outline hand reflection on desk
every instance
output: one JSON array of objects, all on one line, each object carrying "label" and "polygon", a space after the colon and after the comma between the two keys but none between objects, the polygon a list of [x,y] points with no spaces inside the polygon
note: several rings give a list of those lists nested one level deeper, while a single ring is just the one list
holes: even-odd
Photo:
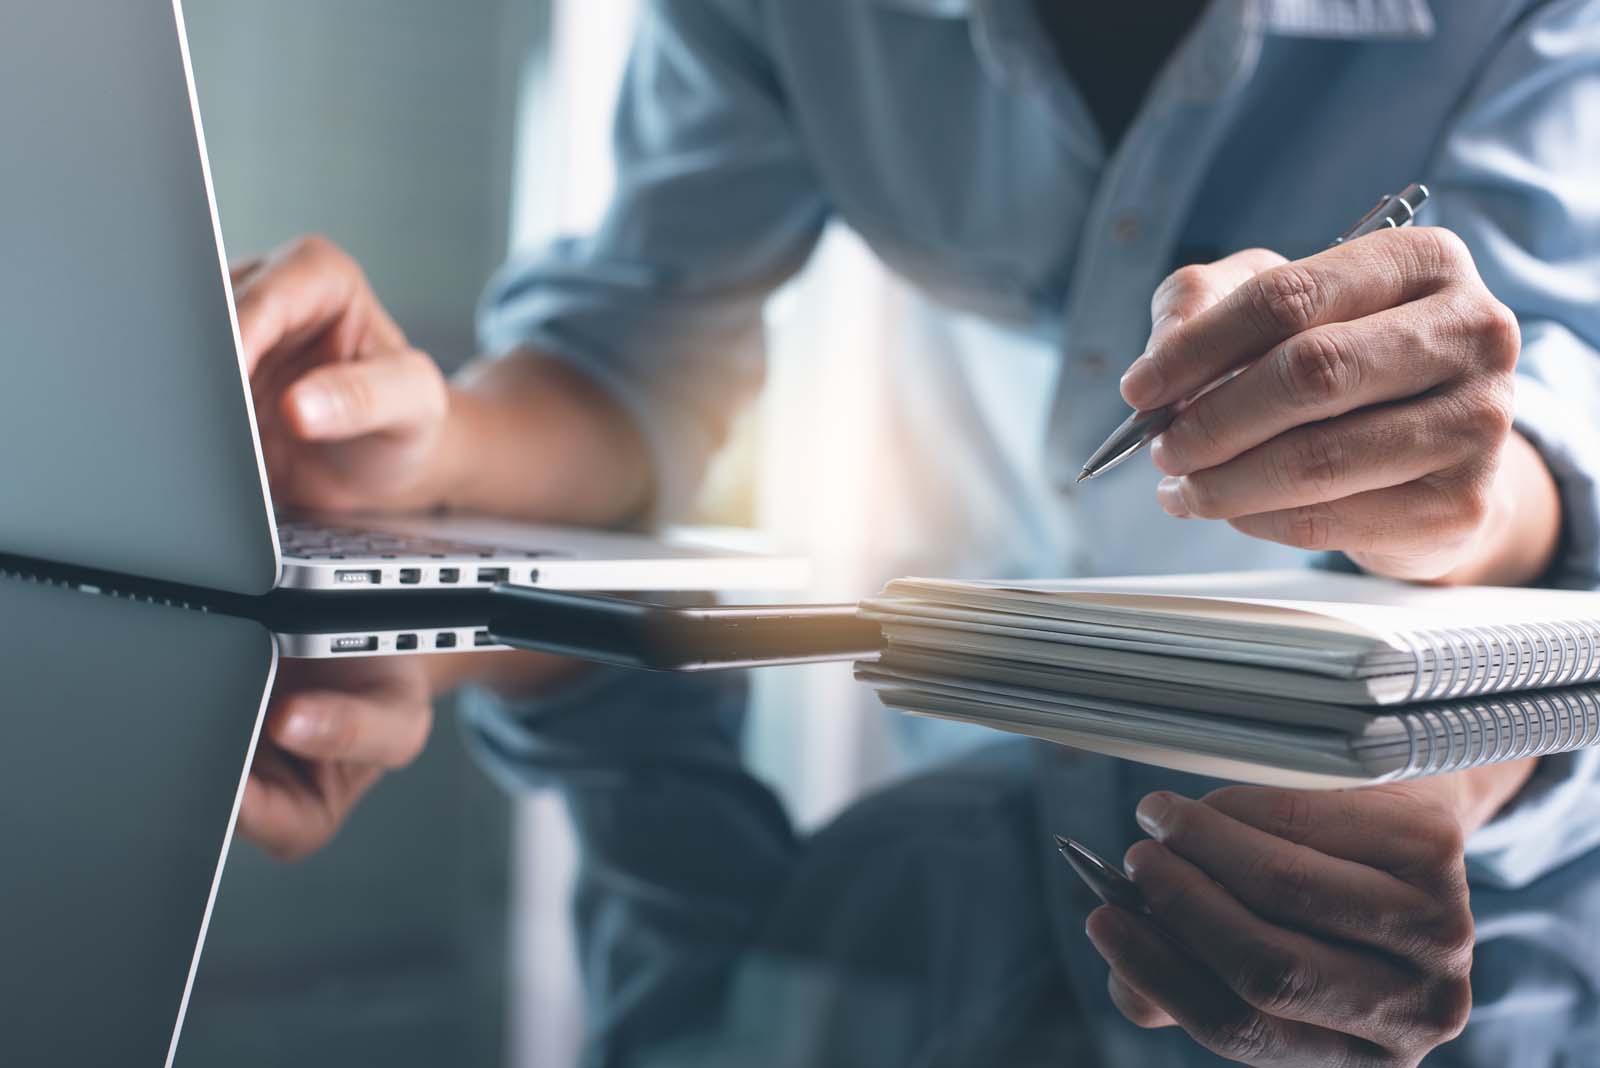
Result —
[{"label": "hand reflection on desk", "polygon": [[583,669],[575,662],[540,654],[508,653],[374,657],[327,660],[286,660],[281,663],[239,815],[237,832],[280,860],[296,861],[328,845],[363,796],[387,773],[407,767],[421,754],[433,727],[433,699],[470,679],[489,686],[526,692],[553,685]]},{"label": "hand reflection on desk", "polygon": [[[1124,802],[1154,785],[1198,796],[1215,783],[1090,756],[1061,762],[1050,747],[1010,739],[977,746],[864,798],[818,829],[797,829],[775,791],[746,767],[741,742],[747,677],[604,671],[571,687],[575,662],[531,654],[492,653],[284,664],[240,820],[240,830],[280,858],[297,858],[326,844],[374,782],[416,757],[432,728],[431,699],[467,680],[479,684],[462,708],[472,746],[489,775],[515,790],[553,788],[562,794],[581,849],[573,915],[585,968],[589,1055],[596,1063],[741,1068],[781,1049],[788,1064],[836,1068],[872,1064],[1214,1063],[1195,1040],[1228,1022],[1206,1006],[1237,1006],[1225,983],[1245,972],[1216,972],[1141,949],[1132,931],[1111,939],[1100,912],[1092,945],[1082,928],[1095,904],[1050,852],[1049,829],[1070,825],[1122,845],[1141,837]],[[1557,1054],[1582,1038],[1566,1020],[1562,998],[1600,989],[1600,975],[1578,942],[1551,948],[1522,933],[1533,916],[1548,924],[1592,907],[1591,871],[1576,863],[1533,895],[1486,885],[1475,889],[1483,1021],[1449,1048],[1460,1063],[1492,1063],[1531,1042],[1525,1027],[1504,1025],[1524,973],[1566,962],[1569,990],[1538,1010],[1519,1002],[1516,1012],[1539,1020],[1539,1048]],[[1462,991],[1466,956],[1457,951],[1443,976],[1378,960],[1325,987],[1330,995],[1375,999],[1386,976],[1395,1001],[1423,1014],[1372,1015],[1377,1027],[1398,1021],[1409,1043],[1430,1046],[1460,1030],[1459,1002],[1430,995]],[[1143,862],[1136,874],[1173,926],[1242,967],[1267,943],[1251,936],[1279,914],[1250,892],[1271,889],[1258,864],[1229,862],[1246,878],[1232,925],[1201,909],[1186,917],[1169,905],[1205,903],[1188,881],[1162,892],[1160,865]],[[1449,898],[1412,893],[1392,913],[1391,931],[1426,951],[1427,924],[1446,912],[1470,932],[1458,843],[1441,863],[1456,881]],[[1380,819],[1332,815],[1317,827],[1418,853],[1426,821],[1398,805]],[[1135,849],[1144,860],[1183,857],[1200,866],[1239,842],[1193,821]],[[1241,1056],[1249,1064],[1322,1062],[1310,1038],[1335,1034],[1303,1026],[1298,1040]],[[1294,793],[1237,787],[1214,796],[1266,804]],[[1323,904],[1342,882],[1302,886],[1306,899]],[[1354,957],[1343,941],[1305,963]],[[1416,1048],[1397,1057],[1372,1063],[1414,1063]],[[1338,1029],[1361,1035],[1369,1020]],[[1354,865],[1330,861],[1342,878]]]}]

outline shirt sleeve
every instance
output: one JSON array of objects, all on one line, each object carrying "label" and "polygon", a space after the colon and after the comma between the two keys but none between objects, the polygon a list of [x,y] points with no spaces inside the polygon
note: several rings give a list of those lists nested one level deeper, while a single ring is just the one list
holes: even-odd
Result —
[{"label": "shirt sleeve", "polygon": [[653,0],[644,4],[614,123],[617,188],[603,222],[595,233],[561,241],[532,259],[511,262],[492,281],[480,310],[480,335],[486,351],[495,355],[526,347],[568,362],[612,395],[634,419],[646,439],[654,467],[653,519],[675,519],[691,503],[708,460],[725,438],[731,418],[764,381],[762,305],[767,295],[802,266],[819,238],[829,211],[794,130],[770,55],[761,42],[761,14],[749,0]]},{"label": "shirt sleeve", "polygon": [[[1600,583],[1600,271],[1600,5],[1565,0],[1538,5],[1513,26],[1443,135],[1428,174],[1436,199],[1430,221],[1448,227],[1464,238],[1490,291],[1516,313],[1523,335],[1517,378],[1517,428],[1538,449],[1557,482],[1563,504],[1563,533],[1558,557],[1545,581],[1552,585],[1589,589]],[[1469,862],[1480,879],[1501,885],[1523,885],[1600,843],[1600,754],[1589,752],[1545,759],[1520,795],[1469,843]]]}]

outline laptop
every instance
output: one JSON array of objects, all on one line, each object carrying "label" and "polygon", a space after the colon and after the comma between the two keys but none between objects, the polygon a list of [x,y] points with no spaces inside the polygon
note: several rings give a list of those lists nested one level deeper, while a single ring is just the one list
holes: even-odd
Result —
[{"label": "laptop", "polygon": [[499,583],[591,590],[793,588],[806,582],[806,562],[671,538],[530,526],[475,518],[279,519],[272,504],[244,365],[182,18],[178,0],[30,0],[8,5],[0,20],[0,449],[0,552],[243,595],[286,589],[323,593],[487,588]]},{"label": "laptop", "polygon": [[278,658],[271,637],[255,623],[0,579],[0,771],[8,800],[0,814],[0,946],[0,1003],[5,1006],[2,1062],[15,1065],[113,1065],[148,1068],[171,1065]]}]

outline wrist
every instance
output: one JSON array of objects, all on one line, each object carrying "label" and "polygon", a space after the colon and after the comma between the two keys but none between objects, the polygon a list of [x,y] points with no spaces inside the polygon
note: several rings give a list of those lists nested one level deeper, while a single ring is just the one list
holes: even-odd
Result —
[{"label": "wrist", "polygon": [[1430,781],[1446,793],[1448,803],[1456,815],[1465,836],[1469,836],[1496,817],[1518,794],[1537,768],[1537,757],[1492,765],[1440,777]]},{"label": "wrist", "polygon": [[1489,493],[1487,512],[1474,547],[1467,560],[1436,580],[1439,584],[1520,586],[1533,583],[1548,571],[1556,554],[1562,523],[1562,505],[1555,481],[1537,450],[1524,437],[1513,431],[1504,445]]}]

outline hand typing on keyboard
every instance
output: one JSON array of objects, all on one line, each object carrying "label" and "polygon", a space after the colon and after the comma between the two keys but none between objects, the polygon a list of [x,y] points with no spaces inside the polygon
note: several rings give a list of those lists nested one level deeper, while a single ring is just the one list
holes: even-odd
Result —
[{"label": "hand typing on keyboard", "polygon": [[650,496],[650,469],[638,430],[610,396],[562,362],[524,351],[469,369],[460,383],[450,385],[430,356],[414,348],[378,299],[356,261],[323,237],[298,240],[265,258],[238,264],[232,272],[241,336],[272,490],[279,505],[314,512],[414,512],[444,508],[545,521],[605,526],[628,518],[644,508]]}]

